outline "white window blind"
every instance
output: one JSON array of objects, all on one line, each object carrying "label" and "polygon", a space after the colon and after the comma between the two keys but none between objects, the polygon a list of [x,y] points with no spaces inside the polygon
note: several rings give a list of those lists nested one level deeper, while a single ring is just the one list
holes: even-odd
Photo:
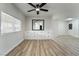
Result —
[{"label": "white window blind", "polygon": [[21,31],[21,21],[10,15],[3,12],[1,12],[1,33],[7,33],[14,32]]}]

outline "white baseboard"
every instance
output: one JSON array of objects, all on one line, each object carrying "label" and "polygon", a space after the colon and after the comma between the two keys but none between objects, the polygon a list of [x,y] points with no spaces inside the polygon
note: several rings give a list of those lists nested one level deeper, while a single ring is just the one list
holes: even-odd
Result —
[{"label": "white baseboard", "polygon": [[71,35],[74,37],[79,38],[79,36],[77,35]]},{"label": "white baseboard", "polygon": [[18,43],[11,48],[6,52],[2,55],[5,56],[17,46],[22,42],[25,40],[20,40]]}]

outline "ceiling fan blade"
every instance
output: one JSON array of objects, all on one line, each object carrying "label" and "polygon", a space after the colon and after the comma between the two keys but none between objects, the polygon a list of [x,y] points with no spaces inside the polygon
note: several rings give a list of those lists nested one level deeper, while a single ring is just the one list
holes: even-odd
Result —
[{"label": "ceiling fan blade", "polygon": [[29,10],[28,12],[34,11],[36,9],[31,9],[33,10]]},{"label": "ceiling fan blade", "polygon": [[39,8],[39,4],[37,4],[36,7]]},{"label": "ceiling fan blade", "polygon": [[39,13],[39,11],[37,11],[37,16]]},{"label": "ceiling fan blade", "polygon": [[42,7],[47,3],[42,3],[39,7],[41,8]]},{"label": "ceiling fan blade", "polygon": [[30,5],[35,8],[37,7],[31,3],[27,3]]},{"label": "ceiling fan blade", "polygon": [[48,10],[46,9],[41,9],[39,10],[48,12]]}]

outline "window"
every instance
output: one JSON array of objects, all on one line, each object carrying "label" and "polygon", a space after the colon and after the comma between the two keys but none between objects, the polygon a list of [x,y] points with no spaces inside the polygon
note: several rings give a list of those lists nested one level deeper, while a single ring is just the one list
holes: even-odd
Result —
[{"label": "window", "polygon": [[12,32],[21,31],[21,21],[7,14],[3,12],[1,12],[1,33],[8,33]]},{"label": "window", "polygon": [[33,19],[32,22],[32,30],[38,30],[36,31],[40,30],[38,31],[44,30],[44,20],[40,19]]}]

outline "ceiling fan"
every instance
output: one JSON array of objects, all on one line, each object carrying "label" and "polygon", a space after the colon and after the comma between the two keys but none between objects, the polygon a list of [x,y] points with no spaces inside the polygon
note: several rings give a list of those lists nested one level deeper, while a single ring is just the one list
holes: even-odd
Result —
[{"label": "ceiling fan", "polygon": [[46,9],[41,8],[45,5],[47,4],[45,3],[43,3],[34,5],[31,3],[27,3],[31,6],[35,8],[33,9],[28,11],[28,12],[35,11],[36,11],[37,15],[38,15],[40,11],[43,11],[48,12],[48,10]]}]

